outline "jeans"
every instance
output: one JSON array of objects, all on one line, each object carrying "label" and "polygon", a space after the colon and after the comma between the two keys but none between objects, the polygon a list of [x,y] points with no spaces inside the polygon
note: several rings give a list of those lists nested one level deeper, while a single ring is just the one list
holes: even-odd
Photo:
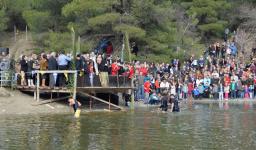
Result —
[{"label": "jeans", "polygon": [[244,92],[242,91],[240,91],[240,98],[244,98]]},{"label": "jeans", "polygon": [[149,93],[145,92],[144,104],[148,104],[149,102]]},{"label": "jeans", "polygon": [[90,73],[89,76],[90,85],[93,86],[95,85],[93,84],[94,82],[93,83],[94,79],[94,74],[92,73]]},{"label": "jeans", "polygon": [[50,88],[52,88],[56,85],[57,77],[57,73],[51,73],[49,76],[49,84]]},{"label": "jeans", "polygon": [[183,93],[183,97],[186,101],[187,100],[187,96],[188,98],[187,93]]},{"label": "jeans", "polygon": [[[59,73],[58,76],[59,81],[59,85],[60,87],[64,87],[66,84],[66,76],[65,78],[64,73]],[[59,66],[59,70],[67,70],[67,66]]]},{"label": "jeans", "polygon": [[219,92],[219,100],[223,100],[224,98],[223,92]]},{"label": "jeans", "polygon": [[231,90],[231,97],[232,99],[236,99],[236,91],[235,90]]},{"label": "jeans", "polygon": [[137,99],[139,100],[143,100],[145,96],[144,93],[144,86],[143,85],[139,85],[138,87],[137,94]]},{"label": "jeans", "polygon": [[253,91],[248,94],[250,94],[250,98],[253,99],[254,97],[254,92]]}]

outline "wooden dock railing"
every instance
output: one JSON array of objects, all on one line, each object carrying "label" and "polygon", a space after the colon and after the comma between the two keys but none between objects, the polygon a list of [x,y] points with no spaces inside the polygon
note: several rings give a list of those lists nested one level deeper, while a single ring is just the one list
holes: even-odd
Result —
[{"label": "wooden dock railing", "polygon": [[75,70],[51,70],[43,71],[37,70],[35,71],[36,75],[36,91],[34,91],[34,96],[38,102],[40,98],[40,74],[46,74],[44,73],[48,74],[55,73],[60,74],[65,73],[70,74],[74,74],[73,79],[74,77],[74,81],[72,89],[73,89],[73,98],[76,99],[76,95],[77,83],[77,71]]}]

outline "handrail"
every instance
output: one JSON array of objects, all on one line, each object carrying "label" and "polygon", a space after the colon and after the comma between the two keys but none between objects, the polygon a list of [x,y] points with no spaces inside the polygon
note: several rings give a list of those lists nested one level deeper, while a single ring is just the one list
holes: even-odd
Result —
[{"label": "handrail", "polygon": [[38,73],[77,73],[77,70],[36,70],[33,72]]},{"label": "handrail", "polygon": [[14,75],[15,75],[13,71],[0,71],[0,87],[10,87],[11,86],[12,87],[13,86],[13,82],[14,80],[13,79]]}]

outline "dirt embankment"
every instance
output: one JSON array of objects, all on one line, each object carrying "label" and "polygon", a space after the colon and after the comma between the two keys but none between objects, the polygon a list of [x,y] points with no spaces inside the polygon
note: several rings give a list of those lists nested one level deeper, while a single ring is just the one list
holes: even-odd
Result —
[{"label": "dirt embankment", "polygon": [[73,113],[71,108],[68,107],[68,105],[57,103],[52,103],[41,105],[34,105],[37,103],[33,98],[33,96],[30,96],[22,93],[18,91],[13,91],[2,88],[0,88],[0,115],[9,114],[17,114],[15,115],[22,114],[36,114],[63,113]]}]

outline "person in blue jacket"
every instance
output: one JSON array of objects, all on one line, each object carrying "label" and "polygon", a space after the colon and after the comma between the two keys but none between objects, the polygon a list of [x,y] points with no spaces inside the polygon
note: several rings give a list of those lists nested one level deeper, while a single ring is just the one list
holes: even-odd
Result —
[{"label": "person in blue jacket", "polygon": [[231,51],[232,56],[236,57],[237,55],[237,48],[234,43],[231,43],[230,47],[228,47],[232,50]]}]

